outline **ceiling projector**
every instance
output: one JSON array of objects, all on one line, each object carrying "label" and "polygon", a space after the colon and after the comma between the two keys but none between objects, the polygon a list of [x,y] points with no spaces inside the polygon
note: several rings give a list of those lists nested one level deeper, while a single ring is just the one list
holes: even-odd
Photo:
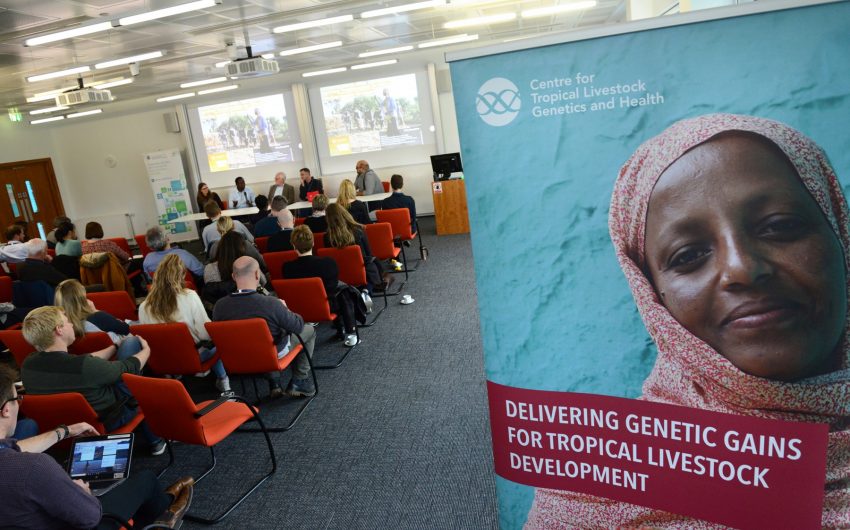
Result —
[{"label": "ceiling projector", "polygon": [[228,76],[247,77],[254,77],[275,74],[279,72],[279,66],[276,60],[268,60],[261,57],[248,57],[250,58],[241,59],[231,62],[226,65]]},{"label": "ceiling projector", "polygon": [[57,106],[70,106],[83,104],[108,102],[112,101],[111,91],[104,89],[98,89],[90,88],[81,88],[70,90],[56,96],[55,99]]}]

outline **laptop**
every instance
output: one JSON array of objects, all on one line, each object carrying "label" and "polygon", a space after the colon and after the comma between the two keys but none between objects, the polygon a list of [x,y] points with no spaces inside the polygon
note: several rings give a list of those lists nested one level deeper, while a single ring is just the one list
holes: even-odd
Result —
[{"label": "laptop", "polygon": [[80,479],[86,481],[94,495],[100,496],[109,491],[125,480],[129,475],[131,465],[134,437],[133,433],[77,438],[72,441],[71,455],[68,465],[68,472],[72,479]]}]

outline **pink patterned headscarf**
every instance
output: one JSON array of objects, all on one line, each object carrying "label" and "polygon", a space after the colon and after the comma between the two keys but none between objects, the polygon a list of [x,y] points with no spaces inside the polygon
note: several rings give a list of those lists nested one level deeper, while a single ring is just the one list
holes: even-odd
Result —
[{"label": "pink patterned headscarf", "polygon": [[[844,528],[850,526],[850,344],[846,324],[841,367],[838,371],[796,382],[774,381],[746,374],[676,321],[662,303],[645,274],[645,221],[651,193],[662,172],[689,150],[724,132],[739,131],[754,133],[771,141],[783,151],[795,168],[802,182],[824,213],[844,251],[845,269],[850,271],[850,227],[850,211],[835,173],[823,151],[811,140],[792,128],[775,121],[743,115],[714,114],[680,121],[639,147],[621,169],[613,192],[609,217],[609,228],[617,257],[626,277],[643,320],[658,349],[656,364],[644,383],[642,399],[715,411],[775,419],[826,423],[830,426],[824,506],[822,524],[824,528]],[[525,528],[634,528],[638,527],[698,529],[722,528],[717,525],[626,503],[576,493],[539,489]]]}]

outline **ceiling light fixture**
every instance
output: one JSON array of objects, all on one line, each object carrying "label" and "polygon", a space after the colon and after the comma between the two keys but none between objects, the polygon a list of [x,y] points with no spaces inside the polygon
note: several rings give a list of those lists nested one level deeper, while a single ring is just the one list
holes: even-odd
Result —
[{"label": "ceiling light fixture", "polygon": [[225,82],[229,79],[225,76],[213,78],[191,82],[183,83],[179,85],[182,89],[188,88],[223,82]]},{"label": "ceiling light fixture", "polygon": [[226,66],[228,64],[232,62],[233,61],[228,60],[215,63],[214,67],[215,66],[217,68],[222,68]]},{"label": "ceiling light fixture", "polygon": [[370,18],[412,11],[416,10],[425,9],[442,6],[446,4],[446,0],[431,0],[429,1],[424,1],[407,4],[362,12],[360,15],[361,18]]},{"label": "ceiling light fixture", "polygon": [[354,17],[351,15],[342,15],[344,16],[331,17],[329,18],[281,26],[273,28],[273,33],[280,33],[289,32],[316,27],[352,21]]},{"label": "ceiling light fixture", "polygon": [[34,110],[29,112],[30,115],[35,115],[53,112],[61,110],[65,110],[70,107],[64,106],[54,106],[52,107],[45,108]]},{"label": "ceiling light fixture", "polygon": [[118,24],[122,26],[126,26],[158,19],[211,7],[221,4],[221,0],[197,0],[197,1],[152,11],[135,15],[124,17],[118,19]]},{"label": "ceiling light fixture", "polygon": [[477,34],[470,35],[463,34],[457,36],[433,40],[420,43],[416,46],[419,48],[427,48],[466,42],[477,40],[479,38]]},{"label": "ceiling light fixture", "polygon": [[233,84],[235,85],[230,85],[209,89],[198,91],[197,95],[204,95],[214,93],[227,91],[236,89],[240,86],[237,84]]},{"label": "ceiling light fixture", "polygon": [[323,70],[302,73],[302,77],[310,77],[331,74],[346,71],[348,67],[338,67],[340,68],[335,68]]},{"label": "ceiling light fixture", "polygon": [[356,70],[377,67],[395,64],[399,61],[396,59],[392,59],[390,60],[380,61],[368,63],[357,64],[350,67],[352,70]]},{"label": "ceiling light fixture", "polygon": [[187,98],[195,96],[195,92],[190,92],[186,93],[178,94],[175,95],[157,98],[155,102],[164,102],[181,99]]},{"label": "ceiling light fixture", "polygon": [[342,41],[334,41],[326,43],[296,48],[287,49],[280,52],[278,56],[287,56],[333,48],[342,46]]},{"label": "ceiling light fixture", "polygon": [[480,25],[484,25],[508,22],[516,19],[517,17],[516,13],[502,13],[498,14],[470,18],[452,21],[443,24],[443,29],[454,29]]},{"label": "ceiling light fixture", "polygon": [[566,12],[582,10],[595,7],[598,3],[594,0],[587,0],[589,1],[584,1],[545,7],[530,9],[522,11],[520,16],[523,18],[533,18],[554,15]]},{"label": "ceiling light fixture", "polygon": [[56,117],[47,118],[36,120],[34,120],[30,121],[30,124],[35,124],[46,123],[65,119],[65,116],[54,116]]},{"label": "ceiling light fixture", "polygon": [[98,114],[102,112],[102,109],[98,108],[99,109],[94,109],[92,110],[75,113],[67,114],[66,117],[69,118],[74,118],[86,116],[91,115]]},{"label": "ceiling light fixture", "polygon": [[56,78],[70,76],[75,74],[87,72],[92,69],[88,66],[81,66],[64,70],[31,76],[25,79],[29,82],[36,82]]},{"label": "ceiling light fixture", "polygon": [[97,89],[104,89],[130,84],[134,82],[133,78],[124,78],[116,80],[98,83],[92,83],[90,86]]},{"label": "ceiling light fixture", "polygon": [[163,56],[165,52],[159,51],[152,52],[128,57],[95,64],[95,69],[103,69],[117,66],[121,66],[145,60],[159,58]]},{"label": "ceiling light fixture", "polygon": [[360,53],[358,56],[360,58],[364,58],[376,56],[403,52],[412,50],[415,48],[411,45],[404,46],[386,49]]},{"label": "ceiling light fixture", "polygon": [[90,34],[109,30],[113,27],[113,23],[108,21],[75,28],[33,38],[27,39],[24,44],[26,46],[34,46]]}]

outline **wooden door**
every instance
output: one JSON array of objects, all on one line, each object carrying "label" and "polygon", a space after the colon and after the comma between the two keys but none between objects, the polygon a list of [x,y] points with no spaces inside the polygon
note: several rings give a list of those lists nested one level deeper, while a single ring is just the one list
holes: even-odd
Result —
[{"label": "wooden door", "polygon": [[53,219],[58,215],[64,215],[64,209],[50,158],[0,164],[0,231],[16,221],[25,224],[28,237],[44,237],[53,227]]}]

